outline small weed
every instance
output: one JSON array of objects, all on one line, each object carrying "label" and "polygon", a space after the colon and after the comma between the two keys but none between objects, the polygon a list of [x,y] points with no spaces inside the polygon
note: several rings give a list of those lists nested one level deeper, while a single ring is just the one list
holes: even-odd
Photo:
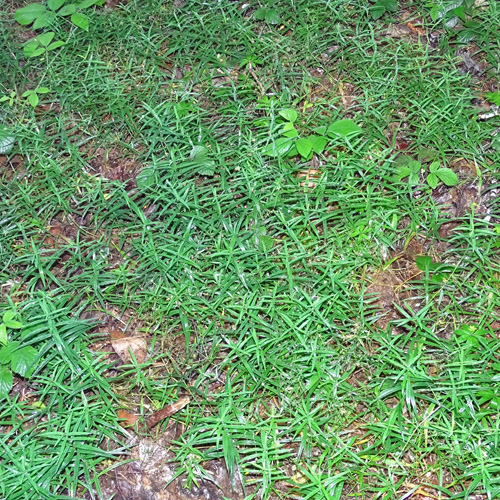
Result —
[{"label": "small weed", "polygon": [[8,310],[3,313],[2,322],[0,325],[0,344],[4,345],[0,349],[0,400],[7,397],[12,387],[13,381],[13,372],[23,377],[29,377],[33,370],[38,353],[33,347],[24,345],[19,341],[13,341],[8,339],[8,329],[19,330],[24,326],[19,321],[15,320],[16,312],[12,310]]},{"label": "small weed", "polygon": [[442,167],[439,161],[434,161],[427,166],[424,162],[419,161],[407,156],[403,156],[398,159],[397,164],[396,180],[400,181],[407,178],[407,181],[410,186],[415,186],[421,183],[421,175],[428,171],[427,175],[425,177],[425,181],[431,189],[435,189],[439,184],[441,182],[450,187],[458,184],[458,177],[450,168]]},{"label": "small weed", "polygon": [[378,0],[370,7],[370,11],[371,17],[375,20],[381,18],[384,14],[397,12],[398,8],[398,2],[395,0]]},{"label": "small weed", "polygon": [[[320,127],[315,130],[317,134],[299,133],[296,125],[298,117],[297,111],[291,108],[280,110],[276,129],[277,138],[263,150],[263,154],[270,156],[284,156],[291,157],[299,155],[305,160],[309,160],[313,154],[321,154],[325,149],[329,140],[341,137],[346,137],[359,132],[362,130],[352,119],[337,120],[327,127]],[[267,121],[258,120],[258,123],[268,125]]]}]

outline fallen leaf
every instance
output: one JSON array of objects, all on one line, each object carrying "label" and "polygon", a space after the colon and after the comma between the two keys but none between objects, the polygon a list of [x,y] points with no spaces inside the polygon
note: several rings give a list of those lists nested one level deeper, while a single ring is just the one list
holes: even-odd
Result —
[{"label": "fallen leaf", "polygon": [[123,421],[119,423],[123,428],[134,427],[137,422],[138,422],[139,418],[138,416],[128,412],[124,410],[119,410],[118,413],[118,418]]},{"label": "fallen leaf", "polygon": [[139,364],[143,363],[145,360],[147,352],[147,345],[145,340],[140,337],[126,337],[124,338],[112,339],[111,342],[112,346],[116,353],[125,363],[130,362],[132,358],[131,351]]}]

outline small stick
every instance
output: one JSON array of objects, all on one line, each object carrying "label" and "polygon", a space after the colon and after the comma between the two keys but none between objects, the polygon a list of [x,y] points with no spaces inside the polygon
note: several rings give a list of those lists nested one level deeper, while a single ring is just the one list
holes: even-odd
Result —
[{"label": "small stick", "polygon": [[247,68],[249,72],[254,79],[258,86],[261,92],[262,96],[265,96],[266,92],[262,84],[258,78],[255,72],[252,67],[252,63],[250,61],[247,66]]},{"label": "small stick", "polygon": [[190,401],[190,397],[184,397],[177,400],[177,401],[166,406],[160,410],[154,413],[148,418],[146,420],[147,427],[150,429],[154,427],[162,420],[174,414],[184,408]]}]

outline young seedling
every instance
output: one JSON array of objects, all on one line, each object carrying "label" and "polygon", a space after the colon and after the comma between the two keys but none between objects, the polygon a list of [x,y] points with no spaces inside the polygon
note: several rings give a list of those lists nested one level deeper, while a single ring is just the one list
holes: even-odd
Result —
[{"label": "young seedling", "polygon": [[8,310],[4,312],[0,326],[0,345],[3,345],[0,349],[0,400],[6,398],[12,388],[13,380],[13,372],[23,377],[29,377],[34,367],[37,356],[37,352],[32,346],[23,346],[21,342],[17,341],[9,341],[7,333],[9,329],[17,330],[23,327],[22,323],[14,319],[16,316],[16,312],[12,310]]},{"label": "young seedling", "polygon": [[415,160],[407,156],[400,157],[396,162],[396,180],[400,181],[404,179],[408,179],[407,181],[410,186],[417,186],[421,181],[421,173],[425,173],[428,167],[428,173],[425,178],[425,181],[431,189],[435,189],[441,180],[447,186],[455,186],[459,180],[456,174],[449,168],[441,166],[439,161],[433,161],[427,168],[428,155],[418,154],[421,161]]},{"label": "young seedling", "polygon": [[264,149],[263,154],[276,157],[281,156],[293,157],[298,155],[305,160],[311,159],[314,154],[320,154],[324,151],[329,139],[334,139],[340,137],[344,138],[352,134],[360,132],[362,129],[350,119],[338,120],[334,122],[329,126],[316,129],[317,134],[312,134],[304,136],[300,135],[296,127],[296,122],[298,118],[298,114],[296,110],[290,108],[279,111],[279,122],[278,134],[281,136],[276,139]]}]

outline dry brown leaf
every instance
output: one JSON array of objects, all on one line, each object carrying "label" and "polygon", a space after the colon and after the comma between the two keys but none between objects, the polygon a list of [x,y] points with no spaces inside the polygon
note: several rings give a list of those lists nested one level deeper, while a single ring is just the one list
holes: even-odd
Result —
[{"label": "dry brown leaf", "polygon": [[138,422],[139,418],[138,416],[128,412],[125,410],[119,410],[118,413],[118,418],[123,421],[119,423],[123,428],[134,427],[137,422]]},{"label": "dry brown leaf", "polygon": [[116,353],[125,363],[130,362],[132,358],[131,353],[132,352],[139,365],[145,361],[147,352],[147,345],[145,340],[140,337],[126,337],[119,339],[112,339],[111,342],[112,346]]}]

